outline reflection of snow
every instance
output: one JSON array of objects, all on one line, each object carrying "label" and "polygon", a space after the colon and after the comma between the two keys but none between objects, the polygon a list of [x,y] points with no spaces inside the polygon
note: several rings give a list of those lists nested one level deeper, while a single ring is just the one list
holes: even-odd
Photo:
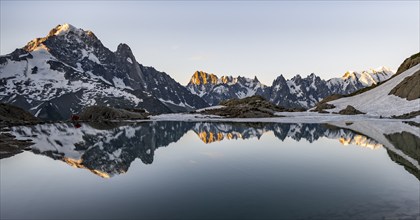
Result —
[{"label": "reflection of snow", "polygon": [[[323,114],[315,112],[278,112],[274,114],[280,117],[263,118],[225,118],[220,116],[199,114],[179,113],[165,114],[150,116],[150,119],[154,121],[212,121],[235,122],[265,122],[288,123],[321,123],[352,121],[361,121],[384,122],[393,122],[397,121],[398,122],[403,121],[398,119],[385,119],[374,116],[360,115],[350,115],[328,114]],[[418,119],[413,119],[412,121],[420,122],[420,117],[416,118]],[[285,117],[281,117],[282,116],[287,116]]]},{"label": "reflection of snow", "polygon": [[[149,139],[149,135],[158,134],[160,141],[154,140],[153,143],[145,142],[145,153],[152,156],[155,149],[176,141],[185,133],[192,129],[204,143],[210,143],[223,140],[259,138],[268,132],[272,132],[282,141],[286,138],[290,138],[296,141],[306,140],[312,143],[322,137],[336,140],[345,145],[351,144],[370,149],[377,149],[383,146],[413,164],[416,168],[420,169],[417,161],[392,144],[385,135],[407,132],[418,137],[418,128],[409,125],[397,120],[377,120],[368,121],[354,120],[350,123],[342,121],[333,121],[328,123],[334,127],[326,127],[316,123],[270,123],[260,124],[256,127],[248,123],[208,122],[198,122],[194,124],[182,122],[158,122],[154,121],[147,123],[127,125],[106,129],[95,128],[84,123],[79,129],[70,124],[61,123],[51,124],[44,124],[27,127],[23,126],[11,128],[11,132],[17,139],[22,140],[30,139],[35,144],[31,146],[34,152],[39,152],[55,159],[59,159],[75,167],[86,168],[83,159],[88,155],[98,155],[104,162],[104,167],[91,167],[87,168],[96,174],[103,176],[107,173],[108,177],[123,171],[114,169],[114,164],[123,163],[123,157],[132,154],[124,145],[115,147],[115,143],[132,143],[137,147],[136,143],[142,143],[142,137]],[[173,137],[174,132],[179,132],[175,127],[180,127],[185,126],[178,138]],[[202,154],[213,158],[218,158],[222,156],[206,152]],[[139,131],[144,128],[148,129],[147,135],[143,137]],[[211,120],[223,120],[218,117]]]},{"label": "reflection of snow", "polygon": [[[387,121],[389,122],[381,121],[376,121],[374,123],[367,121],[356,121],[351,124],[345,124],[347,123],[336,121],[338,122],[330,123],[335,126],[349,129],[363,134],[369,137],[374,139],[380,143],[385,147],[390,150],[399,155],[414,165],[418,169],[420,169],[419,162],[407,155],[399,149],[398,149],[384,136],[395,133],[400,133],[404,131],[408,132],[418,137],[419,137],[419,128],[409,125],[400,121]],[[410,147],[416,147],[415,145]]]}]

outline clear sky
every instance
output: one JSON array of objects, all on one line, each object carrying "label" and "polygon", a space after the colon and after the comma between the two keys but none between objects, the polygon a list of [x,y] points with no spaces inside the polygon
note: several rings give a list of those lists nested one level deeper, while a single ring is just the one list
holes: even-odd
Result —
[{"label": "clear sky", "polygon": [[156,2],[140,1],[93,1],[89,2],[75,1],[1,1],[1,54],[3,55],[23,46],[33,38],[45,36],[56,24],[69,23],[80,28],[93,31],[107,47],[114,51],[119,43],[127,43],[140,63],[168,73],[181,84],[186,84],[195,70],[201,70],[219,75],[238,75],[252,77],[256,74],[263,83],[270,84],[280,73],[289,79],[296,74],[307,75],[313,72],[324,78],[341,76],[347,70],[362,70],[385,65],[395,70],[405,58],[419,51],[420,27],[419,19],[420,1],[317,1],[267,1],[263,2],[241,1],[224,2],[220,1],[160,1]]}]

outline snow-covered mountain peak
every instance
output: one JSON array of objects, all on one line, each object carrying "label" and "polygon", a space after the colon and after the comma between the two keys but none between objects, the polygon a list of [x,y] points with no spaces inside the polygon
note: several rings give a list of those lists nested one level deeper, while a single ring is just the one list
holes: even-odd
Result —
[{"label": "snow-covered mountain peak", "polygon": [[391,71],[391,72],[393,71],[389,68],[385,66],[382,66],[378,67],[372,70],[375,72],[380,72]]},{"label": "snow-covered mountain peak", "polygon": [[68,118],[72,114],[80,112],[84,107],[92,105],[99,105],[116,106],[120,108],[144,108],[150,112],[163,112],[190,111],[190,109],[208,107],[204,101],[191,93],[165,73],[158,71],[151,67],[145,67],[137,62],[130,48],[125,44],[120,44],[115,53],[103,45],[99,39],[90,31],[85,31],[68,24],[62,24],[52,29],[47,36],[30,41],[25,47],[18,49],[11,53],[0,57],[0,102],[12,103],[29,111],[38,117],[51,120]]},{"label": "snow-covered mountain peak", "polygon": [[60,25],[58,25],[53,29],[51,30],[49,35],[62,36],[67,34],[71,32],[75,33],[76,34],[81,35],[85,32],[81,29],[79,29],[70,24],[66,23]]},{"label": "snow-covered mountain peak", "polygon": [[341,77],[343,80],[350,79],[356,79],[356,72],[354,71],[348,71]]},{"label": "snow-covered mountain peak", "polygon": [[370,76],[377,75],[388,75],[390,76],[394,74],[394,70],[393,72],[390,68],[383,66],[382,66],[375,68],[371,68],[367,70],[359,71],[347,71],[347,72],[343,74],[342,78],[343,80],[351,78],[353,79],[357,79],[359,77],[363,75],[372,75]]},{"label": "snow-covered mountain peak", "polygon": [[84,30],[80,28],[78,28],[68,23],[63,23],[65,24],[60,24],[58,25],[50,31],[47,37],[56,36],[65,36],[69,34],[74,34],[80,36],[86,35],[92,37],[96,38],[95,34],[90,30]]},{"label": "snow-covered mountain peak", "polygon": [[[100,41],[95,35],[92,31],[88,30],[86,31],[82,29],[74,27],[74,26],[67,23],[59,25],[49,31],[48,35],[44,37],[34,39],[27,43],[27,44],[23,49],[28,52],[36,50],[40,48],[51,50],[51,44],[48,44],[48,41],[58,41],[54,38],[59,38],[64,42],[75,45],[87,44],[87,41],[94,42],[100,42],[96,45],[101,45]],[[58,44],[53,47],[65,47],[67,46]]]}]

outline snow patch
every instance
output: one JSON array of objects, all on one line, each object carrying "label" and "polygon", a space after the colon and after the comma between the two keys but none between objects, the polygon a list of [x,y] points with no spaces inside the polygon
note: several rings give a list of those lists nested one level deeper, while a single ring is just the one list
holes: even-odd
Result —
[{"label": "snow patch", "polygon": [[201,112],[206,110],[210,110],[223,108],[227,106],[220,105],[216,105],[218,106],[213,106],[209,107],[196,110],[196,112]]},{"label": "snow patch", "polygon": [[68,34],[70,32],[71,32],[75,33],[79,35],[83,34],[83,30],[82,29],[78,29],[75,27],[67,23],[62,24],[64,25],[59,25],[57,31],[53,34],[57,36],[62,36]]},{"label": "snow patch", "polygon": [[124,80],[117,77],[115,77],[113,78],[114,86],[118,88],[123,89],[134,90],[130,87],[125,85],[124,81],[122,81]]}]

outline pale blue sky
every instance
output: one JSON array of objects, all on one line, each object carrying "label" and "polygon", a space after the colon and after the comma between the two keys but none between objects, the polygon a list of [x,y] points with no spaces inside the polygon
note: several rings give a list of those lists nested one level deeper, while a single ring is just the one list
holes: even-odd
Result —
[{"label": "pale blue sky", "polygon": [[395,69],[407,57],[419,51],[420,27],[419,19],[420,1],[397,1],[393,2],[373,1],[368,2],[356,1],[298,1],[260,2],[240,1],[222,2],[202,1],[198,2],[182,1],[167,2],[125,1],[121,2],[105,1],[84,2],[80,1],[59,2],[47,1],[1,1],[1,55],[8,54],[16,48],[22,47],[33,38],[45,36],[56,24],[69,23],[80,28],[93,31],[107,47],[114,51],[119,43],[128,43],[140,63],[166,72],[182,84],[186,84],[195,70],[201,70],[221,75],[238,75],[252,77],[256,74],[263,83],[270,84],[281,73],[288,79],[296,74],[305,76],[313,72],[324,78],[341,76],[346,70],[360,70],[385,66]]}]

